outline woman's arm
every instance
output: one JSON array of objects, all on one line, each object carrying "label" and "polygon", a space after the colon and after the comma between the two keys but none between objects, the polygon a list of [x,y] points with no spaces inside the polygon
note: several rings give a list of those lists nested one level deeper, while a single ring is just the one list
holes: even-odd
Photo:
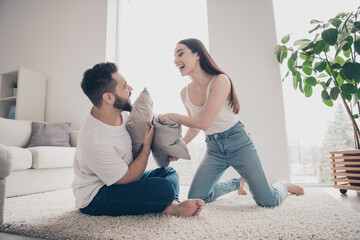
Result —
[{"label": "woman's arm", "polygon": [[219,74],[214,80],[214,81],[206,108],[205,107],[204,111],[201,116],[186,116],[178,114],[172,113],[161,115],[159,119],[161,122],[163,118],[168,118],[177,122],[190,128],[194,128],[204,130],[208,129],[216,118],[217,117],[229,95],[231,87],[230,80],[223,74]]}]

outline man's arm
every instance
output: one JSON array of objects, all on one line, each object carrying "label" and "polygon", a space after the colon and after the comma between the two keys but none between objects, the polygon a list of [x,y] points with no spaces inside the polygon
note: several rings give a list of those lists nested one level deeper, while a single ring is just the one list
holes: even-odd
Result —
[{"label": "man's arm", "polygon": [[128,166],[128,169],[124,176],[116,182],[114,183],[117,184],[126,184],[139,180],[142,176],[146,168],[148,162],[148,158],[150,153],[150,149],[154,132],[154,128],[151,124],[147,129],[144,140],[142,148],[139,154],[135,160]]}]

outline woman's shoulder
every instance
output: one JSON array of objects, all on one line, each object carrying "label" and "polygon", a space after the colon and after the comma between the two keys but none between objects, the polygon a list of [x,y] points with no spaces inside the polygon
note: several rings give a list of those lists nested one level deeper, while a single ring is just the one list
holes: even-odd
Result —
[{"label": "woman's shoulder", "polygon": [[220,75],[216,75],[211,85],[212,85],[211,87],[215,86],[213,85],[223,86],[230,85],[230,80],[226,74],[218,74]]}]

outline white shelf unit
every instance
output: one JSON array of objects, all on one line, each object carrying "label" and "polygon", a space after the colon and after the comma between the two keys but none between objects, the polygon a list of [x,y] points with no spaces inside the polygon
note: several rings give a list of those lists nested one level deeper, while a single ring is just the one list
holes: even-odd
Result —
[{"label": "white shelf unit", "polygon": [[[46,80],[46,76],[44,74],[22,67],[21,66],[18,70],[6,72],[0,74],[0,117],[7,118],[9,111],[12,106],[15,106],[15,119],[21,120],[44,121],[45,115]],[[17,92],[15,97],[14,95],[14,89],[10,86],[13,81],[17,82]]]}]

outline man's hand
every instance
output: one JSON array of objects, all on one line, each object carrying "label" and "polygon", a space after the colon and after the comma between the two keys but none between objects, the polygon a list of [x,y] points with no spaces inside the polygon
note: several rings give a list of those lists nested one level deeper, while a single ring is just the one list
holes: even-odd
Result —
[{"label": "man's hand", "polygon": [[169,157],[169,162],[178,161],[179,159],[180,158],[173,157]]},{"label": "man's hand", "polygon": [[144,138],[143,145],[145,147],[146,147],[150,148],[151,146],[154,133],[154,127],[151,123],[147,128],[147,130]]}]

